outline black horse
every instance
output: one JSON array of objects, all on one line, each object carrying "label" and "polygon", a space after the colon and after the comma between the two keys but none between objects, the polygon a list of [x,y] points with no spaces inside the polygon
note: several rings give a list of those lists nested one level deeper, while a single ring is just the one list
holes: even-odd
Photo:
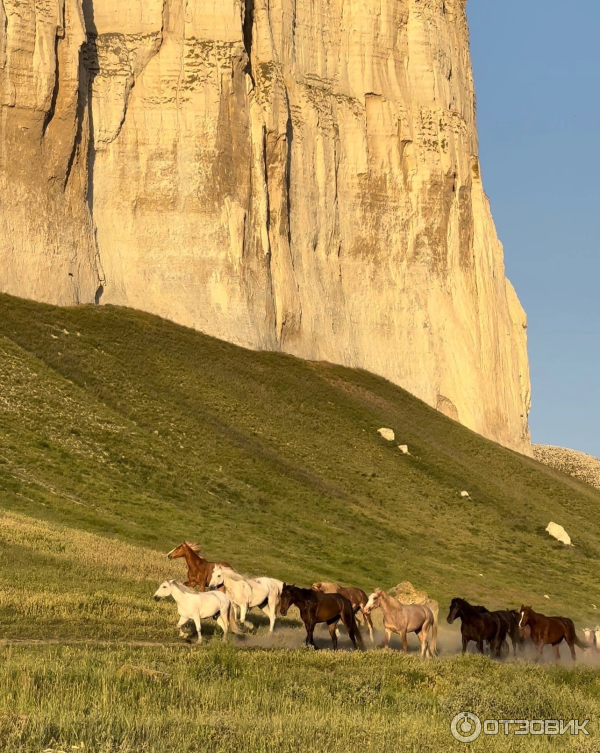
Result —
[{"label": "black horse", "polygon": [[300,588],[293,585],[284,584],[281,595],[280,604],[280,612],[282,616],[286,615],[289,608],[292,604],[297,606],[306,629],[306,646],[312,645],[316,649],[313,636],[315,625],[323,622],[327,623],[332,641],[334,650],[337,648],[337,636],[336,631],[338,623],[341,619],[346,627],[354,648],[363,648],[363,640],[355,619],[354,611],[351,602],[344,596],[340,594],[325,594],[309,589]]},{"label": "black horse", "polygon": [[454,598],[451,603],[447,621],[451,625],[458,616],[461,620],[462,650],[465,654],[469,642],[474,641],[477,645],[478,653],[484,653],[484,641],[489,642],[491,652],[497,657],[501,657],[501,652],[508,630],[507,623],[496,613],[491,613],[484,607],[474,606],[462,598]]},{"label": "black horse", "polygon": [[[491,612],[484,606],[473,607],[482,613],[487,612],[498,616],[505,627],[507,637],[511,639],[514,656],[517,652],[517,645],[523,651],[526,637],[524,631],[520,629],[519,624],[520,614],[515,610],[499,610]],[[506,651],[509,653],[510,650],[507,643]]]}]

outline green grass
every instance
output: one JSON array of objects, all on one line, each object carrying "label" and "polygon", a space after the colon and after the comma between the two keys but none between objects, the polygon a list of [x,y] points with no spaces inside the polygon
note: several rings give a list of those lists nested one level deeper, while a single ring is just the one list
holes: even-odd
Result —
[{"label": "green grass", "polygon": [[[308,750],[448,750],[448,720],[467,703],[474,710],[496,709],[503,716],[599,715],[596,671],[497,664],[479,658],[445,659],[428,664],[375,652],[354,656],[265,649],[264,626],[259,629],[261,648],[210,645],[196,650],[167,645],[176,641],[174,606],[150,600],[159,580],[184,574],[182,562],[170,563],[163,554],[185,538],[199,541],[207,555],[230,560],[240,571],[277,577],[306,585],[316,580],[338,580],[370,590],[408,580],[440,601],[442,619],[451,597],[459,595],[494,608],[528,603],[541,611],[570,615],[581,624],[599,622],[592,604],[600,605],[598,491],[473,434],[394,385],[367,373],[272,353],[248,351],[139,312],[108,307],[55,308],[0,295],[0,638],[53,640],[69,645],[4,646],[0,677],[0,750],[30,752],[82,742],[92,751]],[[164,683],[118,675],[124,663],[164,669],[171,677]],[[566,549],[544,531],[550,519],[565,526],[576,546]],[[397,441],[389,444],[376,433],[381,426],[395,429]],[[289,623],[283,634],[297,647],[303,635]],[[239,675],[210,669],[215,662],[239,667]],[[165,643],[163,647],[117,646],[123,641]],[[396,444],[408,444],[411,456],[403,456]],[[173,716],[181,718],[181,729],[172,728]],[[114,641],[103,646],[80,641]]]},{"label": "green grass", "polygon": [[[240,650],[214,643],[206,648],[93,648],[74,646],[5,649],[0,677],[0,751],[84,750],[99,753],[194,753],[198,751],[282,753],[348,753],[352,751],[444,751],[468,749],[450,736],[450,721],[459,710],[469,709],[483,719],[590,719],[589,732],[594,733],[600,713],[600,695],[596,672],[591,669],[542,668],[525,664],[501,665],[479,656],[424,662],[415,657],[401,659],[381,650],[363,654],[274,650]],[[522,739],[513,735],[499,738],[482,737],[471,749],[502,751],[573,749],[598,750],[596,737],[579,740],[574,737]]]}]

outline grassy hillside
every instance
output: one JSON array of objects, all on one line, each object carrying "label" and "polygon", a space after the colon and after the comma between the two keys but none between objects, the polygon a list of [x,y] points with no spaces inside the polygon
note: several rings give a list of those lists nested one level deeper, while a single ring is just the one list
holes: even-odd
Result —
[{"label": "grassy hillside", "polygon": [[[370,374],[321,363],[309,363],[279,354],[250,352],[140,312],[107,307],[55,308],[0,295],[0,508],[31,518],[165,552],[184,538],[200,541],[207,554],[229,559],[241,570],[268,574],[305,584],[317,579],[338,579],[370,589],[409,579],[445,604],[455,594],[493,605],[528,603],[589,621],[595,617],[591,604],[600,605],[598,491],[473,434],[395,386]],[[5,578],[19,590],[64,578],[67,591],[86,601],[90,591],[81,572],[61,560],[61,552],[36,547],[36,539],[12,538],[3,529],[0,556]],[[550,519],[565,526],[576,546],[566,549],[543,531]],[[410,457],[376,434],[379,427],[392,427],[399,443],[409,444]],[[129,571],[133,577],[144,556],[132,553]],[[99,567],[99,587],[110,587],[108,571]],[[470,499],[460,499],[460,490],[469,490]],[[128,589],[141,587],[133,578]]]},{"label": "grassy hillside", "polygon": [[[599,718],[600,707],[596,669],[533,666],[520,661],[503,666],[482,657],[447,658],[457,641],[449,631],[441,635],[442,658],[428,663],[378,651],[349,655],[300,651],[304,633],[291,618],[270,640],[259,617],[256,637],[210,642],[214,628],[207,623],[208,646],[190,648],[177,639],[175,606],[150,599],[159,580],[186,572],[182,562],[169,562],[164,553],[185,538],[199,541],[207,554],[231,560],[240,570],[309,584],[316,579],[340,580],[370,589],[409,580],[441,601],[443,619],[450,598],[457,594],[493,607],[529,603],[543,611],[569,614],[581,622],[597,622],[600,492],[469,432],[390,383],[366,373],[280,355],[247,351],[139,312],[106,307],[58,309],[0,295],[0,752],[18,753],[83,749],[95,753],[190,753],[218,751],[341,753],[364,748],[387,752],[465,749],[451,738],[448,725],[456,712],[470,709],[485,718]],[[529,738],[529,749],[597,750],[597,740]],[[485,738],[475,743],[480,750],[523,750],[520,738]],[[576,546],[566,549],[543,531],[550,519],[565,526]],[[393,428],[398,441],[389,444],[377,434],[379,427]],[[408,444],[411,455],[403,456],[397,444]]]}]

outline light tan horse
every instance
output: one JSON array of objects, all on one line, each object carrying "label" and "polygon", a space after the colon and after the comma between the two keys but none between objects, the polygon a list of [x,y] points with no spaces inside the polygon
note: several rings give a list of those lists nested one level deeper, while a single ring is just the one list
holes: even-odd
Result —
[{"label": "light tan horse", "polygon": [[436,617],[427,605],[403,605],[380,589],[376,589],[369,597],[365,610],[365,614],[370,614],[374,609],[381,608],[383,615],[385,634],[385,649],[389,648],[389,644],[392,632],[401,635],[404,653],[408,653],[407,633],[413,632],[417,634],[421,643],[421,657],[433,656],[437,650],[437,638],[438,626]]}]

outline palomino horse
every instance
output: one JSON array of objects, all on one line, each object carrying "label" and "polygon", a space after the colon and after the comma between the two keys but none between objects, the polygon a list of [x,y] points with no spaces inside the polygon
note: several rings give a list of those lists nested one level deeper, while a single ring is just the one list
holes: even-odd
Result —
[{"label": "palomino horse", "polygon": [[227,594],[235,606],[239,608],[241,622],[247,626],[252,627],[251,623],[246,622],[246,612],[253,607],[259,607],[266,613],[270,621],[270,632],[273,632],[276,618],[276,612],[284,582],[275,579],[264,577],[253,579],[246,579],[240,575],[218,565],[214,567],[209,587],[216,588],[223,585]]},{"label": "palomino horse", "polygon": [[316,649],[313,636],[315,626],[319,623],[327,623],[332,641],[334,650],[337,649],[337,636],[336,631],[338,623],[341,619],[346,627],[354,648],[363,648],[363,642],[361,634],[356,622],[352,605],[346,597],[340,594],[323,594],[311,589],[300,588],[293,585],[284,584],[281,595],[280,610],[282,616],[286,616],[290,606],[294,603],[298,608],[307,633],[305,643],[308,648],[309,644]]},{"label": "palomino horse", "polygon": [[454,598],[451,603],[447,621],[451,625],[457,617],[461,619],[462,650],[465,654],[469,641],[476,641],[478,653],[484,653],[484,641],[488,641],[490,645],[490,651],[500,658],[503,644],[507,634],[507,625],[498,615],[490,612],[485,607],[475,607],[465,600],[460,598]]},{"label": "palomino horse", "polygon": [[202,592],[206,591],[216,564],[232,570],[234,569],[226,562],[209,562],[200,555],[198,545],[185,541],[167,554],[169,559],[185,558],[188,568],[188,578],[184,585],[191,587],[191,586],[198,586]]},{"label": "palomino horse", "polygon": [[344,587],[336,583],[322,582],[312,584],[312,589],[321,593],[339,593],[346,597],[351,603],[358,623],[358,612],[360,611],[369,630],[371,642],[374,643],[373,628],[373,624],[370,615],[365,612],[365,608],[368,600],[366,593],[361,589],[356,587]]},{"label": "palomino horse", "polygon": [[233,616],[231,601],[227,595],[219,591],[207,593],[199,593],[173,580],[168,580],[163,582],[154,595],[155,600],[172,596],[175,600],[180,618],[177,627],[181,629],[185,623],[190,620],[194,622],[198,636],[198,642],[202,642],[201,627],[201,618],[216,618],[217,622],[223,631],[225,641],[230,627],[234,633],[239,633]]},{"label": "palomino horse", "polygon": [[417,634],[421,643],[421,655],[426,657],[435,655],[437,648],[437,620],[431,609],[426,605],[413,604],[409,605],[404,605],[380,589],[376,589],[369,597],[365,609],[365,613],[370,615],[373,610],[378,608],[382,609],[385,632],[385,649],[389,648],[389,644],[392,632],[401,635],[404,653],[408,653],[407,634],[413,632]]},{"label": "palomino horse", "polygon": [[551,644],[557,661],[560,660],[559,644],[565,639],[569,647],[573,661],[576,661],[575,645],[585,650],[589,647],[578,639],[572,619],[561,617],[549,617],[534,611],[531,607],[521,606],[519,627],[523,628],[529,625],[531,632],[531,637],[540,658],[545,646]]}]

